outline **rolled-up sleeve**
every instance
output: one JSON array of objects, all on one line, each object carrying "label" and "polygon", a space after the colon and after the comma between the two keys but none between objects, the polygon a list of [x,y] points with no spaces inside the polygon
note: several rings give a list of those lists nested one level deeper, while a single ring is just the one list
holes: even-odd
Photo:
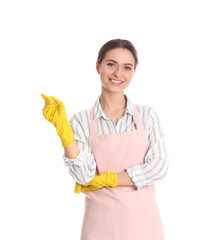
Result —
[{"label": "rolled-up sleeve", "polygon": [[76,158],[75,159],[71,159],[67,158],[63,153],[64,164],[68,167],[68,170],[70,174],[78,183],[83,184],[83,185],[88,183],[92,180],[95,175],[96,171],[96,163],[93,155],[91,151],[91,147],[89,146],[87,138],[85,132],[87,129],[84,128],[84,124],[80,119],[78,116],[80,114],[76,114],[71,118],[70,123],[71,127],[74,134],[74,137],[77,145],[80,151]]},{"label": "rolled-up sleeve", "polygon": [[156,112],[153,108],[151,108],[149,120],[148,137],[149,148],[147,153],[145,157],[145,163],[141,165],[134,166],[126,170],[129,176],[135,184],[138,190],[145,186],[153,184],[159,181],[164,179],[167,173],[168,169],[168,156],[165,145],[164,140],[164,136],[163,129],[161,125],[160,121]]}]

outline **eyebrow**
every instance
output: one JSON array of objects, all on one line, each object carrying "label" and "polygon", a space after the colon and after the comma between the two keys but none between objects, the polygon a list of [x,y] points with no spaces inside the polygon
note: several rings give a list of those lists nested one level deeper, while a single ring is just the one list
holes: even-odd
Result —
[{"label": "eyebrow", "polygon": [[[117,63],[115,60],[109,59],[108,58],[107,62],[110,61],[116,63]],[[124,63],[124,65],[132,65],[130,66],[134,67],[133,64],[129,63]]]}]

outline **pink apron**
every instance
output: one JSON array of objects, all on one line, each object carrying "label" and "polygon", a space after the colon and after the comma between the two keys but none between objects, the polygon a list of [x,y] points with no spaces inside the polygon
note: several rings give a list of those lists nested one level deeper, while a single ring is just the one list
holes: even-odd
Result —
[{"label": "pink apron", "polygon": [[[163,229],[158,207],[156,203],[156,193],[154,185],[148,185],[139,190],[134,186],[119,186],[114,188],[104,187],[95,191],[84,191],[85,197],[85,211],[82,225],[81,236],[81,240],[164,240]],[[101,135],[97,136],[97,119],[93,119],[93,114],[94,108],[91,109],[90,130],[90,135],[88,141],[90,145],[97,164],[97,174],[105,171],[116,172],[122,172],[130,167],[143,164],[145,156],[148,150],[148,142],[147,135],[140,117],[136,106],[133,105],[135,113],[133,117],[136,125],[136,130],[114,134]]]}]

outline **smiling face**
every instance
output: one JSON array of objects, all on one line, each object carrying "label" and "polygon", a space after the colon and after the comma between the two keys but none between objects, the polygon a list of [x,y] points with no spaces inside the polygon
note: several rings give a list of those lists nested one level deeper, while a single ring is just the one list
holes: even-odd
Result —
[{"label": "smiling face", "polygon": [[114,48],[116,49],[109,50],[106,54],[101,63],[101,64],[96,63],[96,67],[97,71],[100,75],[102,86],[105,90],[115,92],[122,92],[129,84],[134,75],[135,61],[135,60],[132,54],[128,49],[122,48]]}]

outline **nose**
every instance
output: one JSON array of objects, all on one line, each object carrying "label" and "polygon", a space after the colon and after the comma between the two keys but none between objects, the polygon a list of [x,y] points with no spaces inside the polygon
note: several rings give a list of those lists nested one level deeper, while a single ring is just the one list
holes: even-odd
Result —
[{"label": "nose", "polygon": [[120,68],[117,66],[114,70],[113,75],[117,77],[121,76],[122,73]]}]

